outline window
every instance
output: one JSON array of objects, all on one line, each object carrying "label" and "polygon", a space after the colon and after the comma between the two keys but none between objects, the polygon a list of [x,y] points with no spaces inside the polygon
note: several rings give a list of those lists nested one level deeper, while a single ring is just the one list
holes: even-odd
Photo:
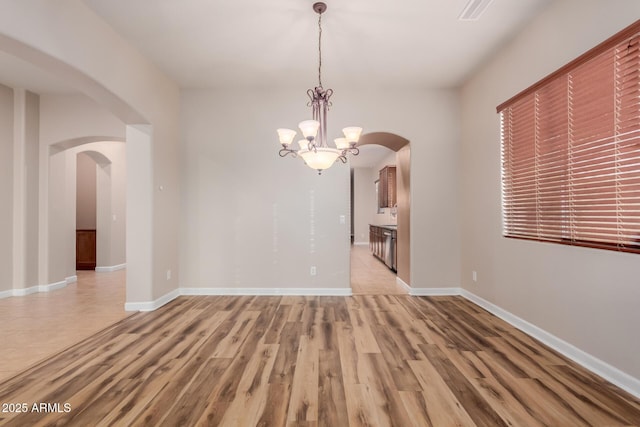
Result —
[{"label": "window", "polygon": [[640,20],[629,27],[498,107],[501,118],[503,232],[505,236],[634,252],[640,253]]}]

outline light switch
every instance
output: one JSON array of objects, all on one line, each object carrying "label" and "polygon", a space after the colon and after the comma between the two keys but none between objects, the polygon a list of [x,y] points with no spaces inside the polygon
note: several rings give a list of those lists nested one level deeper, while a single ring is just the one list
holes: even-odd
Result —
[{"label": "light switch", "polygon": [[340,224],[345,224],[346,220],[346,219],[345,215],[340,215],[339,220]]}]

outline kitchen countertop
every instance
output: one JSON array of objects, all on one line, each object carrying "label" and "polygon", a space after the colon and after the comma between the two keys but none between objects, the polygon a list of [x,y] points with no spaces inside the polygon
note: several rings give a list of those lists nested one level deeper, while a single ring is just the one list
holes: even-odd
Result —
[{"label": "kitchen countertop", "polygon": [[390,225],[384,225],[370,224],[370,226],[392,230],[397,230],[397,225],[392,224]]}]

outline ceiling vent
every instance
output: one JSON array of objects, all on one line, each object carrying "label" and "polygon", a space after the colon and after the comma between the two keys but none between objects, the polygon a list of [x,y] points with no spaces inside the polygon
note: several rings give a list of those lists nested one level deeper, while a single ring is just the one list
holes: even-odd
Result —
[{"label": "ceiling vent", "polygon": [[478,20],[493,0],[469,0],[461,13],[458,18],[458,20],[463,21],[473,21]]}]

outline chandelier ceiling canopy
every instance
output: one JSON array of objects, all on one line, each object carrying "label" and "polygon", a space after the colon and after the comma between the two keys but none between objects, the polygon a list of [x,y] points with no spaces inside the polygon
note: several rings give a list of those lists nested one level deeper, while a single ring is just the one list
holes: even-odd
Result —
[{"label": "chandelier ceiling canopy", "polygon": [[279,141],[283,148],[278,153],[282,158],[290,154],[294,157],[300,156],[310,168],[317,170],[319,174],[339,160],[345,164],[347,160],[347,154],[358,155],[359,150],[356,146],[363,128],[357,127],[347,127],[343,129],[344,137],[334,139],[335,147],[327,145],[327,113],[332,104],[330,100],[334,90],[323,88],[321,79],[322,53],[321,47],[322,33],[321,18],[327,8],[326,4],[322,2],[313,3],[313,9],[318,15],[318,86],[307,91],[310,101],[306,104],[312,108],[312,119],[300,122],[299,127],[304,139],[298,140],[298,149],[293,143],[297,131],[283,128],[277,129]]}]

